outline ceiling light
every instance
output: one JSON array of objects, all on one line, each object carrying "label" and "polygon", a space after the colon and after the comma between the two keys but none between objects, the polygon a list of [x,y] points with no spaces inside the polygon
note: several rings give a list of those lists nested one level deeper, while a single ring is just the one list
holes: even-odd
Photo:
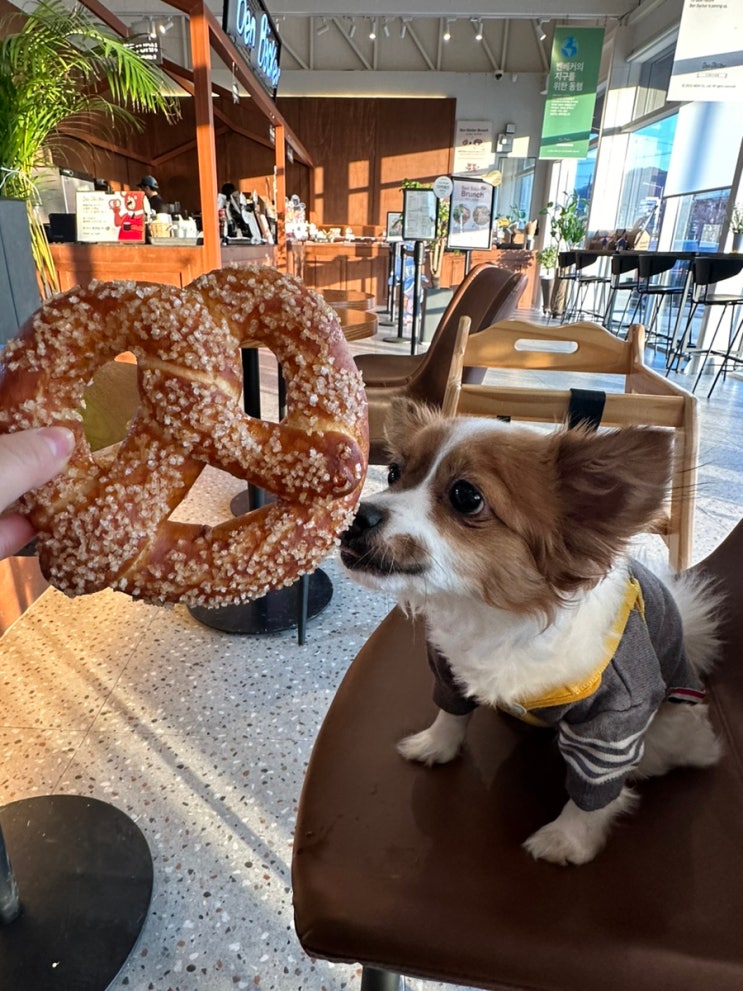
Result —
[{"label": "ceiling light", "polygon": [[377,34],[377,21],[375,17],[371,23],[371,28],[369,34],[369,40],[376,40]]},{"label": "ceiling light", "polygon": [[475,40],[479,42],[483,40],[483,24],[481,18],[477,20],[476,27]]},{"label": "ceiling light", "polygon": [[450,31],[451,20],[447,18],[446,21],[446,25],[445,30],[443,36],[443,41],[448,42],[451,38],[451,29]]},{"label": "ceiling light", "polygon": [[318,36],[325,34],[329,31],[329,25],[326,18],[322,18],[321,24],[316,31]]},{"label": "ceiling light", "polygon": [[537,37],[540,42],[546,40],[546,34],[543,28],[544,21],[540,19],[535,24],[535,30]]},{"label": "ceiling light", "polygon": [[389,28],[386,19],[383,23],[383,32],[385,37],[389,37],[390,35]]},{"label": "ceiling light", "polygon": [[400,38],[404,39],[406,35],[407,29],[408,20],[404,18],[401,19]]},{"label": "ceiling light", "polygon": [[356,32],[356,24],[355,20],[352,20],[348,33],[348,38],[351,39],[353,38]]},{"label": "ceiling light", "polygon": [[173,16],[166,19],[168,20],[160,22],[158,26],[158,32],[162,35],[166,34],[173,28],[174,24]]}]

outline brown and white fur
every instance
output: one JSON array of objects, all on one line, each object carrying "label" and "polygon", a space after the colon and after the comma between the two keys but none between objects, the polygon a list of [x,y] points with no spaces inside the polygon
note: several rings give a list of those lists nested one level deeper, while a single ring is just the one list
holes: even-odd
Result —
[{"label": "brown and white fur", "polygon": [[[394,594],[405,609],[424,616],[428,639],[448,658],[456,680],[479,704],[506,705],[564,683],[575,683],[595,668],[595,652],[618,607],[625,581],[627,543],[659,515],[670,472],[670,441],[666,431],[642,428],[595,432],[562,429],[547,433],[482,418],[446,419],[406,400],[395,405],[388,432],[391,460],[388,490],[361,503],[355,522],[341,540],[341,559],[349,574],[362,585]],[[674,705],[662,703],[645,736],[643,757],[634,777],[662,774],[676,766],[707,767],[718,760],[721,751],[704,706]],[[569,799],[557,819],[538,830],[524,845],[533,856],[562,864],[590,862],[605,843],[613,820],[636,805],[635,793],[625,785],[619,797],[597,811],[584,811]],[[714,615],[718,603],[712,590],[686,576],[668,581],[684,622],[684,648],[699,672],[709,669],[717,646]],[[400,742],[401,755],[430,765],[453,760],[463,744],[468,717],[440,712],[430,727]]]}]

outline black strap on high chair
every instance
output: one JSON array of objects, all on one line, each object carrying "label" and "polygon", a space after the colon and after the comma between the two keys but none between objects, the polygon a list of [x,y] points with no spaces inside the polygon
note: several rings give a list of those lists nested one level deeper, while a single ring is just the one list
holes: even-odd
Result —
[{"label": "black strap on high chair", "polygon": [[567,421],[569,429],[583,425],[595,430],[600,426],[606,401],[606,393],[598,390],[571,389]]}]

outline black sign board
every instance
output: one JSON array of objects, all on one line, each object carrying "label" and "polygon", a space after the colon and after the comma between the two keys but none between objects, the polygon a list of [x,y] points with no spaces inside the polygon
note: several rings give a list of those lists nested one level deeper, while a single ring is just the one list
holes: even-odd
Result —
[{"label": "black sign board", "polygon": [[269,94],[275,100],[280,74],[280,60],[281,44],[275,27],[267,11],[260,0],[224,0],[223,13],[223,29],[243,56],[247,65]]}]

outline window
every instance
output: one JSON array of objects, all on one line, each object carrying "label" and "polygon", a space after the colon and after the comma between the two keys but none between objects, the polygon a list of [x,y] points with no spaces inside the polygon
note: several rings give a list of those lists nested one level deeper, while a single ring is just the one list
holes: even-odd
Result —
[{"label": "window", "polygon": [[670,116],[646,125],[630,135],[627,150],[623,184],[620,195],[616,228],[633,228],[642,223],[651,235],[651,247],[657,247],[653,240],[660,226],[660,209],[676,131],[677,115]]}]

